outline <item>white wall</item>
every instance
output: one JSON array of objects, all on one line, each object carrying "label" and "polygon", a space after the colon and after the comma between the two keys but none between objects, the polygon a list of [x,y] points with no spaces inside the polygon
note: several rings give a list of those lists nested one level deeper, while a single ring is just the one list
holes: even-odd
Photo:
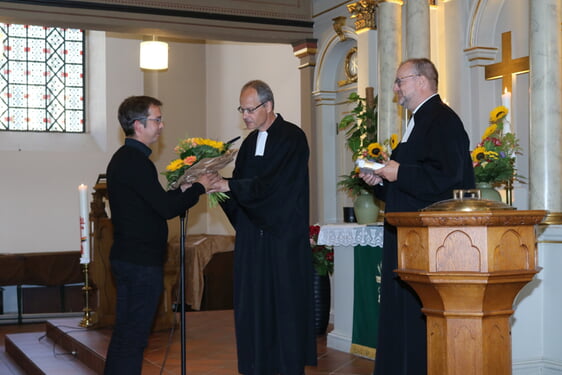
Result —
[{"label": "white wall", "polygon": [[[0,133],[0,160],[2,203],[0,214],[0,253],[75,250],[79,249],[79,226],[78,222],[79,202],[77,187],[82,183],[87,184],[91,190],[99,174],[104,172],[111,155],[123,142],[122,132],[116,118],[117,107],[126,96],[142,94],[155,95],[164,101],[163,113],[166,127],[152,157],[160,171],[173,157],[171,149],[181,137],[202,136],[222,140],[245,134],[241,129],[240,116],[235,110],[238,105],[239,88],[249,79],[259,78],[271,83],[276,99],[276,110],[283,113],[285,118],[298,124],[300,116],[300,89],[298,59],[293,56],[291,46],[284,45],[218,44],[207,45],[203,42],[170,42],[170,66],[167,72],[143,73],[138,66],[139,36],[96,33],[87,54],[89,72],[97,78],[88,82],[88,134],[22,134]],[[188,233],[233,233],[219,208],[208,211],[205,198],[202,203],[190,211]],[[173,221],[170,225],[171,235],[179,230]]]}]

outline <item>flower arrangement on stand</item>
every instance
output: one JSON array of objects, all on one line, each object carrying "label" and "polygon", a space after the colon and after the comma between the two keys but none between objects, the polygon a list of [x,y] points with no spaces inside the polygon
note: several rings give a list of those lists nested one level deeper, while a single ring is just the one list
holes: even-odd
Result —
[{"label": "flower arrangement on stand", "polygon": [[[230,149],[231,143],[228,143],[201,138],[187,138],[179,142],[174,151],[179,157],[170,162],[163,173],[166,177],[169,189],[176,189],[181,185],[185,183],[192,183],[201,175],[206,173],[218,171],[223,168],[233,160],[238,150]],[[208,194],[209,206],[213,207],[229,197],[224,193],[217,192]]]},{"label": "flower arrangement on stand", "polygon": [[518,140],[514,133],[507,131],[505,124],[508,109],[504,106],[498,106],[490,112],[490,124],[484,132],[481,140],[471,153],[475,176],[475,180],[477,184],[489,184],[496,188],[505,185],[510,187],[513,181],[524,182],[524,178],[516,173],[515,160],[516,162],[516,155],[521,155],[521,148]]},{"label": "flower arrangement on stand", "polygon": [[[352,152],[352,159],[355,163],[359,159],[372,162],[384,163],[388,160],[392,151],[398,144],[398,137],[395,133],[388,139],[382,142],[378,142],[378,136],[376,118],[376,98],[371,101],[361,97],[355,93],[349,95],[349,101],[357,103],[355,108],[338,123],[338,130],[346,130],[347,146]],[[358,223],[363,224],[373,223],[377,220],[379,208],[370,192],[372,188],[359,177],[360,169],[355,165],[348,175],[340,176],[341,180],[338,183],[339,188],[347,193],[354,201],[354,210]]]}]

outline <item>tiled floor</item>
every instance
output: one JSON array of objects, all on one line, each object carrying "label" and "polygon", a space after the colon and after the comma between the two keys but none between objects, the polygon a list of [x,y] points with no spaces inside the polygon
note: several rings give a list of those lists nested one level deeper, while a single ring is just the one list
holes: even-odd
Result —
[{"label": "tiled floor", "polygon": [[[189,312],[186,317],[186,373],[200,375],[210,374],[215,375],[233,375],[238,374],[237,367],[232,311],[213,311],[211,312]],[[152,335],[145,353],[145,362],[143,366],[143,375],[177,374],[181,373],[181,351],[180,332],[175,329],[168,352],[167,348],[170,338],[170,331],[157,332]],[[373,361],[335,350],[326,347],[326,336],[320,336],[318,340],[318,367],[306,367],[306,375],[371,375],[374,365]],[[5,334],[15,332],[23,332],[44,331],[44,324],[29,324],[31,325],[0,326],[0,373],[4,375],[2,363],[6,361],[3,345]],[[108,336],[112,333],[108,330],[99,330]],[[9,372],[5,375],[14,374],[21,375],[20,373]],[[162,367],[167,352],[165,363],[163,372]]]}]

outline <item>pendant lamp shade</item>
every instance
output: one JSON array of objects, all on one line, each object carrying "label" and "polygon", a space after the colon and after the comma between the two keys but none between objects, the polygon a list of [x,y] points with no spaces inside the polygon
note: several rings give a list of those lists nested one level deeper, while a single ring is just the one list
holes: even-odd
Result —
[{"label": "pendant lamp shade", "polygon": [[156,41],[144,41],[140,43],[140,66],[142,69],[155,70],[161,70],[168,69],[168,44],[164,42]]}]

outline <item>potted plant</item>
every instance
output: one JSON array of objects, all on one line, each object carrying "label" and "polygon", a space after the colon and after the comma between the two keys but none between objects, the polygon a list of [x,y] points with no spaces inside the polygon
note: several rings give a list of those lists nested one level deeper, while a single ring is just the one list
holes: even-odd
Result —
[{"label": "potted plant", "polygon": [[[354,162],[359,158],[382,162],[388,160],[391,147],[398,142],[396,136],[380,144],[377,140],[377,98],[362,98],[356,93],[351,93],[348,98],[349,102],[356,104],[351,112],[342,118],[338,125],[338,130],[346,130],[346,145],[352,152],[352,158]],[[341,176],[338,185],[340,189],[345,191],[353,200],[355,213],[358,223],[363,224],[373,222],[377,220],[379,209],[371,192],[371,187],[359,177],[359,169],[354,166],[349,174]]]}]

